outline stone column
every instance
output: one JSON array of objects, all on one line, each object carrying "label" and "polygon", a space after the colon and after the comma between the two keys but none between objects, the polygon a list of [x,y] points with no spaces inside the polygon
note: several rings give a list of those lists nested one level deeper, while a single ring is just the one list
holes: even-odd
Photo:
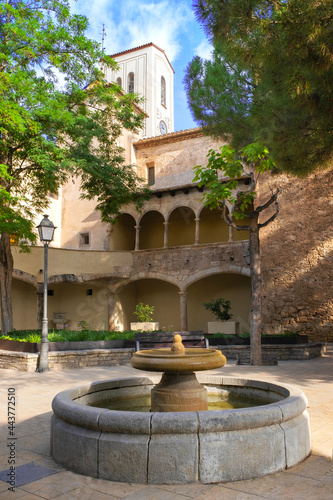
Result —
[{"label": "stone column", "polygon": [[37,286],[37,327],[38,329],[42,329],[43,310],[44,306],[44,298],[43,287],[43,283],[38,283]]},{"label": "stone column", "polygon": [[188,330],[187,313],[187,292],[179,292],[180,300],[180,330],[182,331],[186,331]]},{"label": "stone column", "polygon": [[200,227],[200,218],[195,218],[195,244],[199,244]]},{"label": "stone column", "polygon": [[114,315],[115,305],[115,295],[113,292],[107,291],[107,298],[108,304],[107,302],[108,308],[108,331],[113,331],[115,328],[115,319]]},{"label": "stone column", "polygon": [[232,242],[234,241],[233,234],[233,228],[230,224],[229,226],[229,238],[228,242]]},{"label": "stone column", "polygon": [[138,225],[139,226],[135,225],[137,226],[134,226],[136,231],[135,242],[135,250],[139,250],[139,245],[140,229],[142,227]]},{"label": "stone column", "polygon": [[164,248],[168,248],[168,232],[169,222],[163,222],[164,226]]}]

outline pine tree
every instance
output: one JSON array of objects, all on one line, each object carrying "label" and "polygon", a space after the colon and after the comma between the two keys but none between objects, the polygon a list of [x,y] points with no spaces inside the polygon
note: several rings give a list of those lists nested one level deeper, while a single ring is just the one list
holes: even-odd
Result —
[{"label": "pine tree", "polygon": [[333,150],[333,116],[331,112],[333,105],[333,0],[195,0],[194,4],[197,17],[214,46],[214,54],[211,61],[204,61],[197,57],[188,66],[185,78],[188,101],[194,117],[211,135],[228,137],[237,149],[251,142],[259,142],[268,147],[279,169],[303,176],[317,168],[331,165]]}]

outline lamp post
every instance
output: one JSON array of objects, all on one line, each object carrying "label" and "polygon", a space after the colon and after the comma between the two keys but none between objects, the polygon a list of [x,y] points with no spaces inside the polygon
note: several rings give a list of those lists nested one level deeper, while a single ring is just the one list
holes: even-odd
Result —
[{"label": "lamp post", "polygon": [[48,215],[44,215],[44,217],[37,228],[39,233],[40,240],[44,245],[44,289],[43,287],[44,304],[42,326],[41,347],[38,366],[37,371],[40,372],[49,371],[48,356],[49,345],[48,344],[48,329],[47,306],[47,285],[48,263],[48,244],[52,241],[54,236],[54,232],[56,228],[53,223],[53,222],[48,219]]}]

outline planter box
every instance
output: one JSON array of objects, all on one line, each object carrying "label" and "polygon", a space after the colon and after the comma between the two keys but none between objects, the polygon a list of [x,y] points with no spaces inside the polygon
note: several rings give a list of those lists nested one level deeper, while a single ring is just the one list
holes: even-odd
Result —
[{"label": "planter box", "polygon": [[226,322],[219,321],[215,322],[208,322],[208,333],[211,334],[221,333],[226,334],[233,334],[235,335],[239,333],[239,322],[228,321]]},{"label": "planter box", "polygon": [[[277,336],[276,335],[269,337],[269,336],[262,338],[261,343],[263,345],[285,345],[308,344],[308,336],[304,335],[286,336]],[[245,345],[250,345],[250,337],[243,338],[236,336],[228,338],[221,337],[209,338],[209,346],[215,346],[222,345],[220,346]]]},{"label": "planter box", "polygon": [[[49,352],[82,350],[105,349],[112,349],[135,348],[135,340],[124,340],[120,339],[120,340],[93,341],[73,342],[49,342]],[[35,353],[40,352],[40,343],[32,343],[7,340],[0,340],[0,350],[5,350],[19,352]]]},{"label": "planter box", "polygon": [[150,331],[159,330],[159,322],[132,322],[134,323],[130,323],[130,329],[133,331]]},{"label": "planter box", "polygon": [[209,346],[220,346],[218,345],[224,346],[231,345],[229,346],[238,345],[243,345],[245,346],[250,345],[250,338],[242,338],[235,335],[234,337],[228,338],[221,337],[211,338],[209,336]]},{"label": "planter box", "polygon": [[5,350],[17,352],[36,353],[37,351],[37,343],[22,342],[18,341],[10,340],[0,340],[0,350]]}]

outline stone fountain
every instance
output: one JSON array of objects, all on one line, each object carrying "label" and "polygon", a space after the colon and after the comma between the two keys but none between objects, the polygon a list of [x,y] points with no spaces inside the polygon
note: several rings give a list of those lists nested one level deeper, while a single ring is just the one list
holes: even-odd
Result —
[{"label": "stone fountain", "polygon": [[131,360],[131,364],[136,369],[163,373],[160,383],[151,390],[151,412],[173,412],[204,411],[208,411],[207,389],[199,383],[194,372],[197,371],[203,371],[223,367],[226,363],[226,358],[219,350],[211,349],[190,348],[186,349],[182,343],[182,337],[178,334],[174,336],[172,349],[164,349],[139,351],[135,353]]},{"label": "stone fountain", "polygon": [[[52,406],[54,414],[51,423],[51,454],[56,462],[75,472],[112,481],[158,484],[171,484],[224,482],[254,478],[289,468],[303,460],[310,454],[310,432],[306,398],[301,390],[288,385],[213,375],[198,374],[199,382],[194,373],[224,366],[226,360],[220,351],[212,349],[184,349],[180,337],[176,336],[172,349],[163,349],[140,351],[133,355],[132,364],[135,368],[156,372],[163,372],[162,379],[155,374],[149,377],[121,379],[93,383],[89,386],[63,391],[54,398]],[[213,411],[207,410],[207,393],[225,397],[231,394],[237,397],[255,398],[258,406]],[[151,394],[152,403],[150,412],[116,410],[120,402],[129,400],[134,397],[147,398]]]}]

